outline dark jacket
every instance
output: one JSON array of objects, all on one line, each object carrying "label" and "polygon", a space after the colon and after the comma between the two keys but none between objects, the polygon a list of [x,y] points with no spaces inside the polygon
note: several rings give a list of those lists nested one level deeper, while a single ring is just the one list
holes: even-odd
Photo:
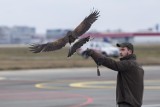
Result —
[{"label": "dark jacket", "polygon": [[116,96],[117,104],[125,102],[130,104],[134,107],[141,107],[142,103],[143,96],[144,84],[143,82],[144,72],[143,68],[136,62],[136,55],[132,54],[127,56],[128,57],[121,58],[120,61],[115,61],[110,58],[108,58],[94,51],[93,51],[91,55],[91,56],[97,64],[99,61],[99,64],[107,67],[113,70],[118,71],[117,78]]}]

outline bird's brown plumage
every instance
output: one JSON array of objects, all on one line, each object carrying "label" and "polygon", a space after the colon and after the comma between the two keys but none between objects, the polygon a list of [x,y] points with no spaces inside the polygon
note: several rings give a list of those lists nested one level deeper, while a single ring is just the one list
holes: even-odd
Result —
[{"label": "bird's brown plumage", "polygon": [[92,24],[96,21],[99,16],[99,11],[95,10],[94,11],[90,13],[90,15],[85,18],[73,31],[68,31],[66,35],[64,37],[57,40],[53,42],[49,42],[45,44],[37,44],[31,45],[31,47],[30,48],[33,53],[46,52],[50,51],[54,51],[60,49],[66,45],[67,43],[71,43],[70,44],[74,42],[77,38],[84,34],[87,30],[88,31]]},{"label": "bird's brown plumage", "polygon": [[70,41],[73,42],[74,42],[76,38],[77,40],[77,38],[82,35],[87,31],[88,31],[92,24],[98,19],[99,15],[99,11],[95,10],[96,11],[91,12],[89,16],[84,19],[72,32],[72,36],[74,39]]},{"label": "bird's brown plumage", "polygon": [[52,51],[60,49],[65,46],[68,42],[68,37],[66,36],[64,37],[59,39],[53,42],[49,42],[45,44],[35,44],[31,45],[30,50],[31,48],[30,52],[31,51],[34,53],[45,52]]}]

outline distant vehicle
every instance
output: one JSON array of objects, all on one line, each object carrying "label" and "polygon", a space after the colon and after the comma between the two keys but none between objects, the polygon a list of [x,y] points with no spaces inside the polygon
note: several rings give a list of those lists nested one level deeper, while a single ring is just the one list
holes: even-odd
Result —
[{"label": "distant vehicle", "polygon": [[116,47],[109,43],[100,41],[90,41],[88,42],[81,47],[81,48],[77,50],[77,53],[81,55],[85,58],[88,58],[88,56],[87,56],[85,51],[86,51],[87,48],[90,49],[96,50],[97,51],[108,57],[112,57],[116,58],[119,57],[119,51],[118,47]]}]

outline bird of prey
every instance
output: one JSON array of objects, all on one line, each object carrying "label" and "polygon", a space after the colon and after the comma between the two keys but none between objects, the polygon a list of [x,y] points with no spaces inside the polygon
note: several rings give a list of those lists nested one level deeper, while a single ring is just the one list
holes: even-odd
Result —
[{"label": "bird of prey", "polygon": [[89,29],[94,22],[98,19],[99,15],[99,11],[98,10],[94,10],[88,15],[90,16],[85,17],[83,21],[72,31],[68,31],[66,35],[63,37],[53,42],[49,42],[44,44],[34,44],[30,46],[32,47],[29,47],[33,53],[38,53],[43,52],[54,51],[60,49],[66,45],[67,43],[71,44],[72,43],[79,37],[89,30]]},{"label": "bird of prey", "polygon": [[84,45],[84,44],[90,40],[90,36],[83,38],[78,40],[78,41],[73,44],[69,50],[68,55],[68,57],[70,57],[75,53],[77,49]]}]

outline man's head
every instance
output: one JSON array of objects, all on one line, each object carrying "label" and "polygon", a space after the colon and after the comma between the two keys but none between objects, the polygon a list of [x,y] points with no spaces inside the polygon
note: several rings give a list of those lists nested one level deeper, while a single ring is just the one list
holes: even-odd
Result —
[{"label": "man's head", "polygon": [[120,58],[122,58],[131,54],[133,54],[134,50],[134,48],[132,44],[130,43],[121,43],[116,45],[118,46],[117,47],[121,48],[120,49]]}]

